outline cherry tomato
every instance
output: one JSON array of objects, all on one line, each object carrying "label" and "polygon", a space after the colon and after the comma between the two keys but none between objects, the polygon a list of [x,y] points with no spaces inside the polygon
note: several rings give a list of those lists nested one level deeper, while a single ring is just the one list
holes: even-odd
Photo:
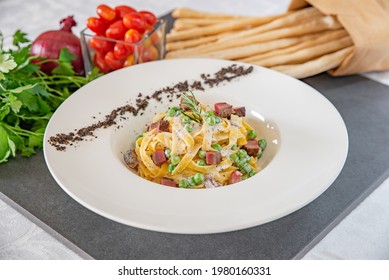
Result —
[{"label": "cherry tomato", "polygon": [[142,38],[141,34],[136,30],[134,29],[130,29],[125,33],[124,40],[125,42],[128,43],[130,43],[125,45],[125,47],[131,52],[129,53],[133,53],[134,49],[134,46],[130,44],[135,44],[139,42]]},{"label": "cherry tomato", "polygon": [[153,61],[158,59],[158,50],[152,45],[149,46],[144,48],[141,56],[142,58],[142,62],[146,62]]},{"label": "cherry tomato", "polygon": [[115,70],[119,69],[123,67],[123,64],[124,60],[119,60],[115,58],[113,51],[108,51],[110,52],[107,52],[104,58],[105,62],[111,69]]},{"label": "cherry tomato", "polygon": [[124,63],[124,67],[126,67],[131,66],[135,64],[134,60],[134,56],[133,55],[129,55],[125,61]]},{"label": "cherry tomato", "polygon": [[110,41],[100,38],[96,37],[92,37],[89,42],[89,44],[94,50],[99,51],[105,53],[113,49],[114,45],[114,43]]},{"label": "cherry tomato", "polygon": [[123,24],[122,20],[118,20],[110,25],[107,29],[105,33],[106,37],[113,39],[123,39],[126,29],[124,25]]},{"label": "cherry tomato", "polygon": [[139,15],[140,13],[148,24],[153,25],[155,24],[157,20],[156,16],[152,13],[148,11],[139,11]]},{"label": "cherry tomato", "polygon": [[[158,32],[154,32],[155,33],[151,34],[150,38],[152,43],[153,44],[155,45],[159,43],[160,39]],[[154,30],[153,26],[152,26],[149,24],[148,23],[146,29],[145,34],[149,34],[152,33]]]},{"label": "cherry tomato", "polygon": [[151,44],[152,43],[150,38],[148,38],[142,42],[141,46],[144,48],[150,46]]},{"label": "cherry tomato", "polygon": [[94,65],[95,65],[104,73],[108,73],[110,70],[109,66],[106,63],[104,58],[104,54],[100,52],[96,52],[94,56]]},{"label": "cherry tomato", "polygon": [[150,37],[152,42],[152,44],[157,45],[160,43],[160,37],[158,33],[157,32],[153,33]]},{"label": "cherry tomato", "polygon": [[153,26],[147,23],[146,26],[146,28],[144,34],[148,34],[152,32],[153,30]]},{"label": "cherry tomato", "polygon": [[129,13],[125,15],[123,19],[124,26],[128,28],[129,29],[134,29],[142,33],[145,31],[146,27],[146,22],[141,14],[137,13]]},{"label": "cherry tomato", "polygon": [[106,25],[102,19],[94,17],[91,17],[87,19],[87,27],[94,32],[100,34],[104,34],[106,29]]},{"label": "cherry tomato", "polygon": [[114,50],[113,50],[115,58],[121,60],[126,58],[130,53],[130,51],[126,48],[124,43],[117,42],[114,47]]},{"label": "cherry tomato", "polygon": [[102,4],[97,7],[97,13],[100,17],[101,18],[108,22],[109,22],[113,21],[116,17],[116,11],[110,7],[104,4]]},{"label": "cherry tomato", "polygon": [[116,17],[119,19],[121,19],[126,15],[124,14],[135,12],[137,11],[131,7],[124,5],[119,5],[121,6],[116,6],[115,9],[116,13]]}]

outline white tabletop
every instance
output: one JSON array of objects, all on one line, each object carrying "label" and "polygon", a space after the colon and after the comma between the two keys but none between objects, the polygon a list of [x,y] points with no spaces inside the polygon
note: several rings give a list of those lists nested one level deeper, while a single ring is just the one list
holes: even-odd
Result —
[{"label": "white tabletop", "polygon": [[[389,178],[380,186],[312,249],[305,255],[303,259],[389,259],[389,219],[389,208],[387,204],[389,197]],[[0,259],[89,259],[88,255],[0,193]],[[80,1],[74,0],[0,0],[0,30],[5,34],[13,34],[16,29],[21,29],[28,34],[30,38],[34,38],[44,31],[58,28],[58,20],[69,15],[74,15],[76,20],[79,24],[74,31],[77,35],[81,30],[87,18],[95,13],[95,8],[100,2],[89,0]],[[194,1],[184,0],[163,0],[159,1],[147,0],[126,0],[125,3],[140,9],[150,10],[158,15],[166,14],[177,7],[184,6],[204,11],[248,15],[268,15],[285,11],[290,0],[247,0],[243,1],[229,0],[198,0]],[[363,75],[389,86],[389,72],[367,73]],[[123,5],[124,1],[108,0],[104,2],[110,6]]]}]

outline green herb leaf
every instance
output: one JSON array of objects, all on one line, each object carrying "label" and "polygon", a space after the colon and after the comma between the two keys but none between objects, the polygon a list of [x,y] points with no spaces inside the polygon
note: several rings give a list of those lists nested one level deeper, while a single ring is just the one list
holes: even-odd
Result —
[{"label": "green herb leaf", "polygon": [[16,146],[14,142],[8,137],[8,143],[9,149],[11,153],[11,154],[14,158],[16,154]]},{"label": "green herb leaf", "polygon": [[60,52],[59,59],[58,59],[60,63],[59,64],[56,68],[54,68],[52,72],[53,74],[62,75],[75,75],[75,72],[72,65],[71,66],[71,61],[73,61],[76,57],[75,55],[70,52],[69,51],[67,48],[63,48]]},{"label": "green herb leaf", "polygon": [[73,69],[72,65],[68,62],[63,62],[60,64],[52,70],[52,74],[61,75],[66,75],[68,76],[75,75],[75,71]]},{"label": "green herb leaf", "polygon": [[20,48],[16,50],[12,51],[12,55],[14,59],[15,63],[19,66],[16,68],[20,69],[26,67],[30,62],[30,45],[27,46],[23,48]]},{"label": "green herb leaf", "polygon": [[36,152],[33,148],[29,147],[23,147],[21,150],[21,155],[25,157],[28,157],[34,154],[36,154]]},{"label": "green herb leaf", "polygon": [[2,120],[10,113],[11,109],[9,104],[4,104],[0,109],[0,121]]},{"label": "green herb leaf", "polygon": [[35,87],[35,85],[25,85],[27,86],[23,86],[13,89],[9,90],[9,92],[14,93],[20,93],[26,90],[27,90],[31,89]]},{"label": "green herb leaf", "polygon": [[34,113],[39,111],[39,104],[36,96],[32,94],[29,92],[22,92],[18,94],[15,95],[18,97],[19,102],[21,102],[24,106],[28,108],[30,112],[34,112]]},{"label": "green herb leaf", "polygon": [[4,127],[3,127],[0,122],[0,163],[5,162],[6,162],[11,153],[9,145],[9,139],[8,134]]},{"label": "green herb leaf", "polygon": [[18,29],[14,34],[13,37],[13,45],[19,47],[22,43],[26,43],[30,41],[29,40],[27,37],[27,34]]},{"label": "green herb leaf", "polygon": [[10,106],[11,110],[15,113],[18,113],[19,112],[22,105],[22,102],[19,100],[13,100],[10,104]]},{"label": "green herb leaf", "polygon": [[28,142],[28,146],[33,148],[34,147],[41,147],[43,144],[43,140],[40,134],[36,135],[33,135],[33,134],[29,136]]},{"label": "green herb leaf", "polygon": [[61,49],[59,57],[59,61],[62,62],[69,62],[69,63],[75,59],[76,57],[75,55],[70,52],[67,48],[62,48],[64,49]]},{"label": "green herb leaf", "polygon": [[[5,53],[0,53],[0,72],[4,73],[8,73],[10,70],[14,69],[17,65],[14,60],[12,56],[12,55]],[[0,75],[0,80],[3,80],[5,76],[3,74],[1,77]]]}]

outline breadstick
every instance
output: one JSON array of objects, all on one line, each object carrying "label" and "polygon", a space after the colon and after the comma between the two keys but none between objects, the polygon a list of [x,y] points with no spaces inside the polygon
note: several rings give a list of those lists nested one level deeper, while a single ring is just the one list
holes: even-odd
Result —
[{"label": "breadstick", "polygon": [[167,34],[166,39],[167,37],[167,42],[171,42],[181,40],[192,39],[197,38],[203,36],[218,34],[218,33],[230,31],[237,30],[244,28],[248,26],[257,26],[271,21],[276,18],[280,17],[280,15],[276,15],[274,16],[270,16],[259,18],[252,18],[234,19],[227,21],[224,23],[215,24],[210,26],[201,27],[195,28],[188,30],[179,31],[173,34],[171,33]]},{"label": "breadstick", "polygon": [[210,13],[202,12],[187,8],[178,8],[173,11],[172,16],[175,18],[211,18],[226,19],[230,19],[243,18],[243,16],[227,15],[226,14]]},{"label": "breadstick", "polygon": [[[213,52],[201,54],[186,56],[187,57],[204,57],[224,59],[238,60],[241,61],[241,58],[256,54],[265,54],[268,52],[275,50],[284,49],[290,46],[293,46],[306,41],[310,41],[317,38],[322,35],[314,34],[304,35],[306,36],[287,38],[269,41],[256,44],[247,45],[247,46],[231,48],[224,50]],[[167,57],[169,59],[169,53]]]},{"label": "breadstick", "polygon": [[176,20],[173,25],[173,29],[176,31],[180,31],[193,28],[197,28],[199,26],[192,23],[184,22],[177,20]]},{"label": "breadstick", "polygon": [[230,19],[226,19],[202,18],[197,18],[193,19],[189,18],[180,18],[175,20],[175,24],[178,23],[191,24],[197,26],[203,26],[215,24],[220,23],[222,23]]},{"label": "breadstick", "polygon": [[295,52],[300,50],[306,48],[316,45],[343,37],[349,34],[343,29],[333,31],[333,30],[318,33],[312,36],[314,37],[309,38],[298,44],[287,48],[279,49],[269,52],[253,56],[248,57],[240,60],[241,62],[245,62],[249,63],[261,60],[267,58],[286,54]]},{"label": "breadstick", "polygon": [[273,67],[271,68],[275,70],[286,74],[296,78],[303,78],[321,73],[332,69],[339,66],[344,59],[353,52],[354,46],[339,50],[333,53],[325,55],[315,59],[302,64],[286,65],[282,65]]},{"label": "breadstick", "polygon": [[251,36],[240,40],[232,40],[225,42],[219,43],[221,42],[212,43],[202,46],[173,52],[169,53],[169,57],[183,57],[187,55],[191,55],[202,54],[217,51],[234,47],[256,43],[297,36],[318,32],[325,30],[334,29],[338,29],[342,27],[335,18],[331,16],[326,16],[321,18],[320,18],[304,24],[273,30],[260,34]]},{"label": "breadstick", "polygon": [[270,67],[283,64],[288,64],[301,63],[306,62],[317,57],[351,46],[353,41],[351,39],[348,35],[347,37],[341,38],[334,41],[330,41],[322,44],[317,45],[304,49],[300,50],[296,52],[268,58],[263,60],[252,62],[252,64],[260,65],[261,66]]},{"label": "breadstick", "polygon": [[166,46],[166,50],[168,51],[172,51],[179,50],[187,48],[194,47],[204,44],[217,41],[220,38],[227,35],[233,34],[235,32],[228,32],[215,35],[200,38],[196,39],[167,43]]},{"label": "breadstick", "polygon": [[250,55],[255,54],[262,53],[266,52],[270,50],[282,48],[296,44],[302,41],[300,38],[293,38],[281,39],[267,42],[240,47],[233,48],[221,51],[190,56],[188,57],[203,57],[223,59],[236,59]]},{"label": "breadstick", "polygon": [[262,33],[266,31],[273,30],[278,28],[285,27],[298,24],[300,22],[311,18],[316,17],[323,15],[320,11],[313,7],[308,7],[310,8],[303,9],[289,14],[281,18],[272,21],[268,23],[255,28],[233,35],[217,40],[220,42],[231,40],[235,40],[246,37]]}]

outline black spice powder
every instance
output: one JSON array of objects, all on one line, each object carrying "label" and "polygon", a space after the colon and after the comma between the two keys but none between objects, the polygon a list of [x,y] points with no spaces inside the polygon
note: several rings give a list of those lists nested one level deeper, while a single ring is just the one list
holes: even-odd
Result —
[{"label": "black spice powder", "polygon": [[93,132],[98,129],[103,128],[107,128],[117,124],[116,120],[119,118],[122,119],[124,114],[129,113],[136,117],[139,112],[142,116],[144,111],[149,106],[149,100],[154,99],[159,102],[163,102],[161,96],[165,95],[169,98],[169,102],[173,102],[173,96],[178,100],[181,96],[181,92],[192,90],[199,90],[204,91],[204,85],[211,87],[218,86],[223,82],[228,82],[239,77],[244,76],[252,72],[253,68],[252,66],[247,68],[233,64],[220,70],[212,75],[208,74],[201,74],[201,79],[204,81],[193,81],[190,85],[188,81],[179,82],[173,86],[167,87],[157,90],[150,95],[144,95],[140,92],[137,96],[135,106],[127,105],[122,106],[115,109],[108,115],[106,115],[104,120],[90,125],[80,129],[75,129],[75,132],[65,133],[59,133],[49,138],[48,142],[59,151],[65,151],[67,146],[77,142],[83,141],[88,137],[92,137],[97,138]]}]

